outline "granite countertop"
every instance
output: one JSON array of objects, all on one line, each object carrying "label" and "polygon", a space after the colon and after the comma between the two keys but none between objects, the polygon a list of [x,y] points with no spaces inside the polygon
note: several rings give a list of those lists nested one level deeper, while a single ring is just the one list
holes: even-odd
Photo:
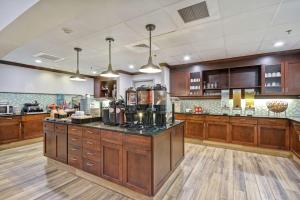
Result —
[{"label": "granite countertop", "polygon": [[32,115],[47,114],[51,114],[47,112],[41,112],[39,113],[26,113],[12,114],[1,114],[0,117],[12,117],[19,116]]},{"label": "granite countertop", "polygon": [[217,114],[201,113],[199,114],[193,113],[181,112],[177,112],[174,114],[179,114],[196,115],[204,115],[217,116],[221,116],[238,117],[245,117],[262,118],[268,118],[275,119],[273,118],[280,119],[286,119],[291,120],[297,122],[299,122],[300,124],[300,116],[287,116],[289,117],[281,116],[276,116],[260,115],[251,115],[253,116],[245,115],[235,115],[231,114],[227,115]]},{"label": "granite countertop", "polygon": [[49,120],[45,119],[44,121],[49,122],[64,124],[81,126],[84,127],[95,128],[112,131],[115,131],[127,134],[131,134],[148,136],[152,136],[157,135],[165,131],[166,130],[176,126],[184,122],[185,121],[180,120],[176,120],[174,124],[168,124],[164,127],[157,127],[149,129],[145,129],[141,130],[134,128],[129,128],[118,126],[105,125],[103,122],[95,122],[80,124],[76,124],[69,121],[61,120],[52,120],[54,119]]}]

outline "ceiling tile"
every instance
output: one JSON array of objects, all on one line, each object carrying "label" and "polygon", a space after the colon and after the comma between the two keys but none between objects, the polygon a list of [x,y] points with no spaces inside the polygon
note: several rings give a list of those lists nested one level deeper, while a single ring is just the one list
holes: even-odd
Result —
[{"label": "ceiling tile", "polygon": [[[296,37],[296,36],[300,37],[300,21],[296,23],[293,23],[285,24],[281,25],[273,26],[268,29],[265,34],[265,38],[269,40],[278,40],[287,38],[292,37]],[[289,35],[287,32],[288,30],[292,30]]]},{"label": "ceiling tile", "polygon": [[244,44],[251,43],[256,43],[260,44],[265,34],[266,30],[264,29],[260,30],[257,30],[245,32],[244,33],[227,35],[225,37],[225,42],[226,46],[232,47],[233,46],[239,47]]},{"label": "ceiling tile", "polygon": [[268,7],[275,4],[278,4],[282,1],[280,0],[219,0],[220,10],[222,17],[227,17],[231,16],[245,12],[253,11],[259,8],[266,7]]},{"label": "ceiling tile", "polygon": [[256,43],[253,42],[249,43],[243,43],[243,45],[227,45],[226,48],[226,52],[228,57],[235,57],[242,56],[251,55],[256,53],[260,45],[260,42]]},{"label": "ceiling tile", "polygon": [[299,11],[300,9],[300,2],[299,0],[295,1],[296,0],[292,1],[291,0],[289,1],[285,1],[280,5],[279,10],[276,15],[276,16],[273,21],[273,24],[276,25],[290,23],[296,22],[294,23],[299,23],[300,19]]},{"label": "ceiling tile", "polygon": [[278,6],[271,6],[269,7],[257,10],[250,12],[245,12],[245,13],[226,18],[223,21],[223,26],[225,35],[238,34],[247,32],[253,30],[259,30],[267,28],[271,23],[271,21],[276,11],[277,7]]},{"label": "ceiling tile", "polygon": [[269,40],[267,39],[263,41],[259,49],[259,52],[267,52],[282,51],[292,49],[299,40],[300,38],[297,36],[293,37],[289,37],[281,40],[279,40],[285,43],[283,46],[279,47],[275,47],[273,46],[275,42],[279,41],[275,39],[272,40]]},{"label": "ceiling tile", "polygon": [[214,60],[219,59],[225,58],[226,56],[226,52],[224,48],[220,48],[222,49],[212,49],[199,52],[198,51],[198,56],[204,61]]},{"label": "ceiling tile", "polygon": [[154,24],[156,25],[156,29],[152,32],[154,36],[167,33],[176,30],[176,26],[175,25],[171,19],[164,10],[158,10],[149,14],[138,17],[132,20],[126,22],[126,23],[131,29],[144,36],[144,37],[148,37],[149,33],[146,29],[145,26],[148,24]]},{"label": "ceiling tile", "polygon": [[220,49],[225,48],[224,43],[224,39],[223,37],[219,37],[221,38],[217,38],[212,40],[199,40],[192,44],[192,46],[193,50],[197,52],[206,50],[215,49]]}]

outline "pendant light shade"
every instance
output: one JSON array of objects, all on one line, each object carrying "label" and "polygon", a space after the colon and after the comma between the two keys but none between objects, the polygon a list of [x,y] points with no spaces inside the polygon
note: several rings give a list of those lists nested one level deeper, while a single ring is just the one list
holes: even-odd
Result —
[{"label": "pendant light shade", "polygon": [[109,43],[109,61],[108,68],[107,70],[102,72],[102,73],[99,75],[103,77],[114,78],[119,77],[119,76],[118,72],[117,72],[112,69],[111,60],[111,42],[115,41],[114,40],[113,38],[106,38],[106,41],[110,42]]},{"label": "pendant light shade", "polygon": [[80,75],[79,70],[79,52],[83,50],[82,49],[77,47],[73,49],[77,52],[77,70],[74,76],[73,74],[70,78],[70,80],[77,81],[85,81],[87,80],[83,77],[85,76]]},{"label": "pendant light shade", "polygon": [[145,26],[147,27],[146,28],[149,32],[149,55],[148,62],[147,64],[140,67],[139,71],[145,73],[158,73],[162,71],[160,67],[160,66],[154,64],[152,60],[152,49],[151,42],[152,44],[151,37],[151,30],[152,32],[155,28],[155,25],[153,24],[149,24]]}]

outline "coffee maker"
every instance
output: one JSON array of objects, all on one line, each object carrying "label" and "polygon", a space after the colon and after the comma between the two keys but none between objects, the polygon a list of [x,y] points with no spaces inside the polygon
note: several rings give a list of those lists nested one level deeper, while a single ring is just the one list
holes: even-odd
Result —
[{"label": "coffee maker", "polygon": [[162,127],[166,125],[166,109],[167,95],[167,91],[166,87],[160,84],[158,84],[153,87],[154,102],[153,106],[154,110],[155,126]]},{"label": "coffee maker", "polygon": [[134,126],[134,122],[136,121],[137,109],[137,93],[135,89],[136,88],[131,87],[127,89],[125,93],[126,97],[126,101],[125,106],[126,104],[125,112],[126,120],[126,124],[130,126]]},{"label": "coffee maker", "polygon": [[136,91],[137,91],[137,104],[138,122],[139,124],[146,128],[148,127],[152,127],[153,125],[153,108],[152,110],[153,102],[153,93],[152,88],[148,86],[143,85],[139,87],[138,87]]},{"label": "coffee maker", "polygon": [[107,124],[115,126],[124,124],[124,117],[125,105],[123,100],[112,100],[109,104],[109,122],[105,124]]}]

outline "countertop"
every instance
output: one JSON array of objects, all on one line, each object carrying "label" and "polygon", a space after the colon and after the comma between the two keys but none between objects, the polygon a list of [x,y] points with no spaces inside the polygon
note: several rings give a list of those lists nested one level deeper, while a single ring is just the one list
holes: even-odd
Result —
[{"label": "countertop", "polygon": [[47,118],[43,121],[48,122],[57,123],[62,124],[75,125],[84,127],[95,128],[112,131],[115,131],[120,132],[126,134],[131,134],[148,136],[152,136],[157,135],[163,132],[184,122],[185,121],[180,120],[176,120],[174,124],[168,124],[164,127],[160,127],[160,128],[157,127],[149,129],[144,129],[140,130],[135,128],[129,128],[118,126],[105,125],[103,122],[94,122],[82,124],[77,124],[69,122],[71,121],[55,120]]},{"label": "countertop", "polygon": [[230,115],[214,114],[202,113],[198,114],[194,113],[178,112],[174,113],[176,114],[180,114],[193,115],[202,115],[217,116],[221,116],[238,117],[245,117],[262,118],[279,119],[284,119],[291,120],[297,122],[299,122],[300,124],[300,116],[290,116],[286,117],[282,116],[276,116],[260,115],[251,115],[253,116],[245,115],[238,115],[228,114]]},{"label": "countertop", "polygon": [[45,114],[51,114],[46,112],[42,112],[40,113],[26,113],[12,114],[0,114],[0,117],[8,117],[23,116],[38,115]]}]

